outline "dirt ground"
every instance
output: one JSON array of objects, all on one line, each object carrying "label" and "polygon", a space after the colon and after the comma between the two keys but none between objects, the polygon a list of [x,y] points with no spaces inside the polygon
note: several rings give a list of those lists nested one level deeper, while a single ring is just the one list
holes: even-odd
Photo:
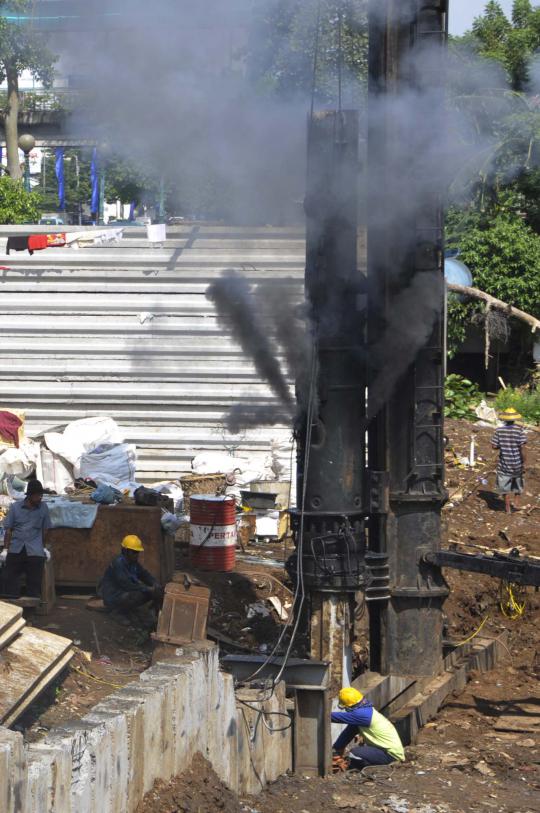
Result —
[{"label": "dirt ground", "polygon": [[45,736],[50,729],[87,713],[95,704],[118,688],[135,679],[150,665],[152,648],[148,635],[136,630],[119,625],[107,614],[86,610],[86,599],[60,594],[55,609],[45,617],[37,617],[27,613],[27,622],[56,634],[71,638],[76,648],[76,654],[62,677],[46,690],[12,728],[23,732],[27,741],[35,741]]},{"label": "dirt ground", "polygon": [[[258,797],[240,800],[224,788],[201,757],[186,774],[169,784],[157,784],[141,805],[138,813],[210,813],[214,810],[236,813],[336,813],[343,810],[375,813],[535,813],[540,809],[540,739],[537,726],[540,715],[540,653],[538,630],[540,595],[531,588],[526,591],[524,613],[515,619],[504,616],[500,609],[501,587],[497,581],[486,576],[455,571],[444,572],[452,592],[445,606],[448,637],[458,642],[471,636],[482,624],[482,636],[497,637],[506,629],[509,635],[507,656],[495,671],[482,675],[473,674],[463,694],[449,697],[435,720],[423,728],[415,745],[407,750],[407,763],[380,769],[368,776],[349,774],[323,780],[299,776],[283,777]],[[517,546],[524,555],[540,556],[540,432],[529,432],[529,460],[525,480],[524,511],[505,515],[501,501],[494,495],[496,455],[490,447],[491,429],[460,421],[448,421],[447,484],[450,500],[444,511],[446,544],[473,553],[475,545],[503,551]],[[221,603],[223,633],[231,621],[248,626],[233,613],[243,613],[236,601],[236,577],[231,577],[232,604],[219,593],[215,611]],[[270,620],[271,629],[265,630],[254,624],[250,630],[235,629],[245,637],[247,646],[261,645],[261,635],[275,632],[275,620]],[[458,459],[468,455],[471,436],[475,437],[478,459],[475,469],[462,465]],[[499,730],[500,717],[514,716],[517,731]],[[278,552],[266,546],[252,557],[280,559]],[[247,588],[241,603],[244,608],[262,595]]]}]

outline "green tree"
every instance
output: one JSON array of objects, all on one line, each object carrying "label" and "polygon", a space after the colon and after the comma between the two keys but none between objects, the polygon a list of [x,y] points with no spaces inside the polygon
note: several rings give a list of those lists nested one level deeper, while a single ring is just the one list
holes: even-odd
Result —
[{"label": "green tree", "polygon": [[532,6],[530,0],[514,0],[512,11],[511,20],[507,18],[499,2],[491,0],[487,3],[484,13],[475,19],[472,29],[478,52],[487,58],[501,63],[506,69],[513,90],[521,91],[525,89],[529,80],[529,71],[531,60],[540,45],[540,8]]},{"label": "green tree", "polygon": [[[65,195],[65,211],[78,223],[78,215],[89,209],[91,194],[90,170],[91,156],[87,149],[66,149],[64,161]],[[58,185],[55,170],[56,158],[54,150],[48,149],[43,151],[43,155],[39,185],[41,196],[41,210],[45,212],[58,211]]]},{"label": "green tree", "polygon": [[10,176],[15,179],[22,177],[18,151],[19,81],[20,74],[26,70],[37,80],[48,86],[52,83],[53,69],[56,58],[48,48],[44,36],[33,29],[29,22],[33,4],[30,0],[0,0],[0,13],[8,9],[13,17],[8,20],[4,15],[0,20],[0,82],[7,81],[7,103],[2,115],[5,130],[7,161],[7,170]]},{"label": "green tree", "polygon": [[4,225],[7,224],[19,224],[36,222],[39,217],[39,209],[40,197],[34,193],[30,193],[26,191],[22,182],[7,176],[2,176],[0,179],[0,223]]},{"label": "green tree", "polygon": [[367,80],[367,0],[271,0],[259,0],[255,13],[256,24],[254,37],[248,49],[248,71],[253,82],[267,92],[286,98],[302,97],[309,98],[314,91],[316,104],[336,104],[338,96],[338,80],[341,73],[343,100],[347,105],[358,105]]},{"label": "green tree", "polygon": [[124,205],[133,202],[138,204],[149,198],[157,198],[159,187],[159,176],[148,167],[127,158],[114,156],[107,162],[106,175],[106,196],[108,200],[120,200]]},{"label": "green tree", "polygon": [[[447,218],[447,230],[448,246],[460,248],[459,258],[470,268],[474,280],[473,285],[489,294],[540,319],[540,236],[522,219],[514,194],[506,193],[499,204],[487,212],[481,213],[472,208],[467,212],[451,210]],[[449,298],[448,323],[448,340],[449,354],[453,355],[465,337],[467,328],[483,309],[482,305],[476,301],[462,302],[452,294]]]}]

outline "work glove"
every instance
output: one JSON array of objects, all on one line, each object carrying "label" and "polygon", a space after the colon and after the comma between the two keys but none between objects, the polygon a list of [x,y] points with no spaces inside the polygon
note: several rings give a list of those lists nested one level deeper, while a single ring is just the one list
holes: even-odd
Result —
[{"label": "work glove", "polygon": [[341,754],[335,754],[332,759],[332,773],[336,774],[347,771],[349,764],[349,759]]},{"label": "work glove", "polygon": [[6,560],[7,558],[8,552],[7,548],[3,548],[2,552],[0,554],[0,567],[5,565]]},{"label": "work glove", "polygon": [[51,555],[50,551],[46,548],[44,548],[44,552],[46,560],[46,561],[50,561],[51,557]]}]

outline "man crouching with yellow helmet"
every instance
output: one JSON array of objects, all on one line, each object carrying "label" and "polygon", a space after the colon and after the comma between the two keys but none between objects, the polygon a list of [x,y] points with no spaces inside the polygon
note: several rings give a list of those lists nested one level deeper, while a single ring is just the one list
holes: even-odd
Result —
[{"label": "man crouching with yellow helmet", "polygon": [[397,731],[391,722],[374,708],[371,702],[365,699],[360,691],[348,686],[339,692],[339,711],[332,712],[331,719],[333,723],[341,723],[347,726],[339,736],[334,744],[333,749],[335,754],[334,767],[339,770],[345,767],[343,757],[345,748],[359,733],[365,742],[361,745],[353,747],[349,753],[350,767],[360,769],[368,765],[382,765],[405,760],[404,749]]},{"label": "man crouching with yellow helmet", "polygon": [[[163,596],[163,591],[157,580],[138,561],[140,553],[145,550],[139,537],[134,535],[127,535],[121,543],[121,553],[111,563],[108,567],[99,586],[98,591],[102,598],[105,606],[119,623],[126,625],[131,623],[144,624],[144,619],[139,615],[138,610],[148,604],[150,612],[159,610]],[[154,619],[148,614],[146,618],[152,626]]]}]

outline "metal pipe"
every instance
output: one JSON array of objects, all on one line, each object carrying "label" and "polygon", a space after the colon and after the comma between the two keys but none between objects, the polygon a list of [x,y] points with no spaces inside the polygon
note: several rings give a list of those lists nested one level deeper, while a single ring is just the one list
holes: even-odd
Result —
[{"label": "metal pipe", "polygon": [[[364,356],[365,326],[365,281],[357,266],[358,117],[356,111],[327,111],[313,114],[309,121],[307,190],[305,204],[307,222],[306,297],[313,328],[313,344],[317,359],[317,395],[312,430],[308,434],[305,413],[298,423],[298,494],[305,492],[302,555],[294,554],[286,565],[294,578],[302,577],[309,594],[308,607],[311,657],[332,661],[332,684],[336,685],[349,678],[351,631],[353,616],[351,609],[355,591],[365,584],[364,540],[365,392]],[[306,380],[298,380],[299,404],[305,404]],[[300,523],[293,514],[297,546]]]}]

